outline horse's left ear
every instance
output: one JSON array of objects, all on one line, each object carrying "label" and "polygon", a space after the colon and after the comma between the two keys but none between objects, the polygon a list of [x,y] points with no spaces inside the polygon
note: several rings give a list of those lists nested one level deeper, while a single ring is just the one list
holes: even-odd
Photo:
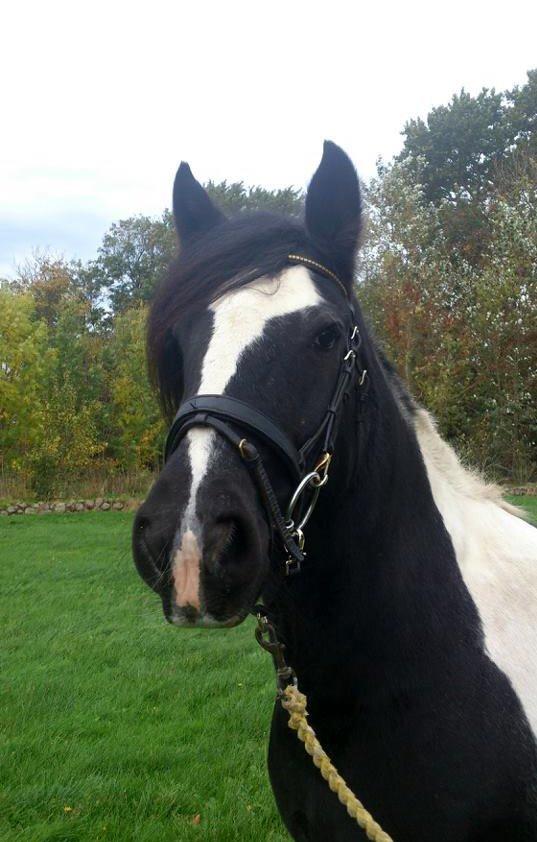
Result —
[{"label": "horse's left ear", "polygon": [[344,279],[351,279],[355,254],[361,229],[361,210],[362,206],[359,183],[356,171],[351,161],[342,149],[330,141],[325,141],[322,160],[310,183],[306,196],[305,211],[305,219],[308,232],[313,241],[332,261]]},{"label": "horse's left ear", "polygon": [[225,217],[213,203],[202,185],[195,179],[189,166],[186,162],[182,162],[176,174],[173,189],[173,213],[176,227],[181,244],[196,236],[204,233],[223,221]]}]

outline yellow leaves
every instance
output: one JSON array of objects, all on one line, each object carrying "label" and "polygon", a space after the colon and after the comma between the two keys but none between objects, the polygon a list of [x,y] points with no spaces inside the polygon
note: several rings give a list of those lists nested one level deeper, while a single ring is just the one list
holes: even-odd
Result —
[{"label": "yellow leaves", "polygon": [[164,432],[157,403],[148,384],[145,343],[147,310],[143,307],[127,311],[117,318],[110,348],[114,363],[109,385],[112,401],[112,411],[117,431],[116,447],[120,452],[120,460],[125,466],[139,468],[154,464],[156,456],[163,440]]},{"label": "yellow leaves", "polygon": [[47,375],[56,355],[48,345],[49,339],[46,325],[35,320],[33,302],[30,296],[21,294],[15,295],[6,289],[0,289],[0,401],[2,420],[0,446],[8,466],[16,455],[26,452],[35,440],[38,424],[39,406],[45,394]]}]

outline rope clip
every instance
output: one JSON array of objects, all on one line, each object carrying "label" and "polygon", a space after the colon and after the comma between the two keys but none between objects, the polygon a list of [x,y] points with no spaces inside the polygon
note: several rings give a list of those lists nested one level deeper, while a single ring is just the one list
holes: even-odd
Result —
[{"label": "rope clip", "polygon": [[255,630],[255,636],[258,643],[261,647],[271,655],[276,672],[277,696],[281,697],[288,686],[292,685],[297,687],[297,679],[294,670],[286,663],[284,655],[285,645],[279,641],[274,626],[269,620],[266,615],[259,611],[256,615],[258,625]]}]

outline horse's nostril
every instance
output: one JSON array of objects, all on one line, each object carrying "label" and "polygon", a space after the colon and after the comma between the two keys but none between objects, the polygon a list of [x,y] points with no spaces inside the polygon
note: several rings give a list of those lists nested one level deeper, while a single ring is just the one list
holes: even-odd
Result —
[{"label": "horse's nostril", "polygon": [[165,561],[166,557],[162,552],[162,542],[154,532],[154,520],[142,514],[137,514],[133,527],[133,551],[135,564],[142,578],[155,590],[160,591],[165,581],[164,575],[165,571],[159,562]]},{"label": "horse's nostril", "polygon": [[247,551],[247,539],[246,528],[240,519],[235,517],[219,517],[216,522],[208,542],[209,558],[213,565],[224,567],[240,563],[244,558]]},{"label": "horse's nostril", "polygon": [[138,515],[135,524],[135,528],[138,533],[142,533],[150,526],[150,521],[148,517]]}]

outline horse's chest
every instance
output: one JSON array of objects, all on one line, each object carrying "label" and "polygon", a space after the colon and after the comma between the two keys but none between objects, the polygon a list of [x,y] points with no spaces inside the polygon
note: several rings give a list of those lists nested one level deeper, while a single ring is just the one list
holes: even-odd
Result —
[{"label": "horse's chest", "polygon": [[[494,734],[479,733],[478,719],[472,715],[465,721],[460,718],[460,712],[432,710],[401,721],[399,728],[381,727],[378,721],[364,722],[346,731],[336,744],[323,740],[322,728],[312,722],[333,762],[357,796],[380,824],[398,842],[469,842],[505,840],[505,820],[510,824],[510,840],[537,840],[537,815],[531,814],[529,836],[511,824],[511,811],[518,812],[507,780],[514,772],[520,776],[521,801],[526,784],[536,781],[534,762],[522,746],[513,746],[513,753],[522,755],[519,769],[514,771],[512,757],[503,757],[510,753],[507,745],[501,745]],[[328,838],[344,842],[366,838],[322,778],[293,731],[288,728],[286,716],[277,704],[272,726],[269,756],[270,778],[279,811],[292,837],[299,842],[325,842]],[[509,742],[517,742],[512,731]]]}]

